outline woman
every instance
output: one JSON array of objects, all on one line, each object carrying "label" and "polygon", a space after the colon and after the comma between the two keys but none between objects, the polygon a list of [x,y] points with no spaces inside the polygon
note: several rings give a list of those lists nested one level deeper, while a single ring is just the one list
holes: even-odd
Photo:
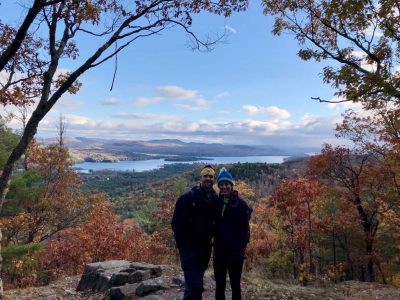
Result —
[{"label": "woman", "polygon": [[216,283],[216,300],[225,300],[226,276],[228,272],[232,291],[232,300],[236,300],[241,299],[241,290],[240,283],[246,245],[248,244],[250,235],[249,225],[249,221],[251,210],[245,201],[239,197],[238,192],[233,190],[234,182],[233,178],[229,172],[223,167],[218,174],[217,181],[220,192],[217,204],[216,233],[215,232],[214,255],[213,261],[214,265],[214,272]]}]

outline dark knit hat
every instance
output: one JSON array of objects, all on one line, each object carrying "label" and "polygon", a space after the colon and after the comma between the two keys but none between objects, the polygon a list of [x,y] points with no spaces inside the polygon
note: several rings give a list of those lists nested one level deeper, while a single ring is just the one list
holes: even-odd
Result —
[{"label": "dark knit hat", "polygon": [[234,185],[234,180],[231,174],[225,169],[227,168],[222,167],[220,170],[220,171],[217,178],[217,182],[218,184],[223,181],[226,181]]}]

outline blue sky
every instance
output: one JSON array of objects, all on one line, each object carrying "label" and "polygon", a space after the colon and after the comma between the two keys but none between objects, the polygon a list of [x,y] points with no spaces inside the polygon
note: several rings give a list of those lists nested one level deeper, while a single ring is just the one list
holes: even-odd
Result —
[{"label": "blue sky", "polygon": [[[299,48],[295,38],[288,34],[277,37],[271,34],[273,19],[263,15],[259,1],[252,1],[249,10],[226,19],[220,16],[202,14],[195,17],[193,30],[201,36],[226,30],[229,34],[226,42],[219,44],[210,52],[193,51],[187,46],[188,38],[180,28],[174,28],[156,36],[139,40],[118,56],[118,70],[113,90],[109,91],[115,64],[111,61],[88,72],[80,79],[83,85],[78,94],[64,96],[40,125],[38,136],[45,137],[55,136],[55,123],[61,112],[67,120],[67,136],[78,136],[144,140],[164,138],[176,138],[186,141],[219,142],[233,144],[251,144],[283,146],[308,146],[319,147],[325,142],[331,143],[335,141],[333,128],[346,107],[323,104],[309,99],[316,96],[332,100],[334,91],[322,82],[321,71],[325,64],[301,61],[296,54]],[[17,25],[21,15],[21,8],[12,1],[3,1],[0,12],[0,19]],[[82,59],[87,56],[92,48],[91,41],[77,40],[81,43],[80,54]],[[66,70],[72,70],[80,60],[74,63],[64,62],[61,67]],[[18,123],[15,119],[11,125],[18,128]]]}]

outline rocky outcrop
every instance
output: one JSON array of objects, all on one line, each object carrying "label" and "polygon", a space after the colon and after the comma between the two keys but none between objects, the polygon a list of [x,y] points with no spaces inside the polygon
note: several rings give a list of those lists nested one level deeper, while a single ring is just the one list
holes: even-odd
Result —
[{"label": "rocky outcrop", "polygon": [[151,279],[144,281],[139,284],[136,289],[136,295],[140,296],[144,296],[152,292],[165,289],[168,289],[168,285],[161,279]]},{"label": "rocky outcrop", "polygon": [[168,289],[169,287],[160,276],[162,275],[162,271],[161,267],[157,265],[133,262],[122,260],[114,260],[110,261],[91,263],[86,265],[82,276],[77,288],[78,291],[105,292],[110,300],[125,299],[131,299],[137,296],[142,297],[156,291]]}]

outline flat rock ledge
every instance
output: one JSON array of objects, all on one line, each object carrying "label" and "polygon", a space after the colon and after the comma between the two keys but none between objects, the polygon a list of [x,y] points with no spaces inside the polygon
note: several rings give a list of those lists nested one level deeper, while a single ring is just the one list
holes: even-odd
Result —
[{"label": "flat rock ledge", "polygon": [[134,262],[130,262],[125,260],[112,260],[101,262],[91,263],[86,265],[82,276],[77,287],[77,291],[85,291],[102,292],[106,294],[106,298],[111,300],[130,299],[137,297],[150,297],[147,299],[152,299],[150,294],[157,291],[170,288],[161,278],[162,272],[161,266],[150,264]]}]

